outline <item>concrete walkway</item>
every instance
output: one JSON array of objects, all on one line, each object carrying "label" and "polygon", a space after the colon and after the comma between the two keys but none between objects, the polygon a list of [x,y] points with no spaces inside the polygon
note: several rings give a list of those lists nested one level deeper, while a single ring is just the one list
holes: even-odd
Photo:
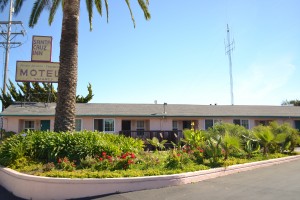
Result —
[{"label": "concrete walkway", "polygon": [[[240,173],[208,180],[197,183],[166,188],[125,193],[121,194],[117,194],[99,197],[76,199],[79,200],[150,200],[156,199],[163,200],[206,200],[215,199],[230,200],[234,199],[253,200],[273,200],[279,199],[298,200],[300,195],[300,160],[290,162]],[[7,192],[4,188],[0,187],[0,200],[22,200],[19,198],[15,197],[11,194]]]}]

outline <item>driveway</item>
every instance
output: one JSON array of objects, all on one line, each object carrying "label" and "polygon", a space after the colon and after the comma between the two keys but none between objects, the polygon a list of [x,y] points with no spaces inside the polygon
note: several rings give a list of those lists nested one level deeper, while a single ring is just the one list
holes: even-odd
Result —
[{"label": "driveway", "polygon": [[[230,175],[213,179],[207,180],[197,183],[166,188],[133,192],[98,197],[77,199],[78,200],[154,200],[200,200],[208,200],[215,199],[230,200],[234,199],[253,200],[274,200],[279,199],[298,200],[300,195],[300,160],[290,162],[281,164]],[[21,200],[21,199],[13,196],[0,186],[0,199],[7,200]]]}]

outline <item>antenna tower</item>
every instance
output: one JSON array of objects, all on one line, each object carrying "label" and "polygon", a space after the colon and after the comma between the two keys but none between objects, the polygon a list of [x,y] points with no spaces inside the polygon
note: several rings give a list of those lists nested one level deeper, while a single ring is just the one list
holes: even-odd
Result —
[{"label": "antenna tower", "polygon": [[[5,94],[6,92],[7,75],[8,69],[8,65],[10,48],[15,48],[21,46],[22,44],[21,42],[17,42],[13,41],[18,35],[25,35],[25,30],[21,21],[12,21],[13,7],[13,1],[11,0],[10,1],[9,16],[8,21],[0,21],[0,35],[4,40],[0,42],[0,44],[5,50],[5,63],[4,70],[3,87],[2,89]],[[2,104],[2,111],[4,110],[4,106]],[[12,30],[13,27],[13,32]]]},{"label": "antenna tower", "polygon": [[234,101],[233,88],[233,84],[232,67],[232,63],[231,54],[234,49],[235,44],[233,39],[231,42],[230,33],[230,32],[228,24],[227,25],[227,43],[225,43],[225,54],[228,55],[229,63],[229,67],[230,83],[230,91],[231,101],[231,105],[234,105]]}]

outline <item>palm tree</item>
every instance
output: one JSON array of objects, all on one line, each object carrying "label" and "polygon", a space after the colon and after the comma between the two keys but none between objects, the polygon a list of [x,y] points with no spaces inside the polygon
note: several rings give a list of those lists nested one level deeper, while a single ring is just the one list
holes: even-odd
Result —
[{"label": "palm tree", "polygon": [[[62,4],[63,15],[62,24],[62,28],[60,44],[60,66],[58,78],[58,84],[57,103],[55,117],[54,131],[58,132],[63,131],[71,131],[75,129],[75,113],[76,97],[78,62],[78,28],[79,20],[80,0],[36,0],[33,5],[32,11],[30,17],[29,26],[33,28],[36,24],[42,11],[46,8],[50,8],[49,23],[51,25],[55,14],[61,2]],[[89,17],[90,29],[92,29],[93,6],[95,6],[99,14],[102,16],[102,0],[86,0],[86,4]],[[145,16],[146,20],[150,19],[150,14],[148,10],[149,0],[137,0]],[[25,0],[14,0],[14,7],[15,14],[18,14]],[[0,8],[2,12],[8,3],[8,0],[0,0]],[[131,9],[129,0],[125,0],[129,10],[134,26],[135,26],[134,18]],[[107,19],[108,21],[108,0],[104,0]]]}]

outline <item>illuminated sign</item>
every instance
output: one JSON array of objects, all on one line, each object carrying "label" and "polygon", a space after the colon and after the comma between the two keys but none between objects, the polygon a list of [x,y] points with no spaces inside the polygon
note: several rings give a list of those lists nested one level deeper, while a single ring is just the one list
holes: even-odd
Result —
[{"label": "illuminated sign", "polygon": [[59,64],[58,62],[35,62],[21,61],[17,61],[16,70],[16,75],[15,80],[18,82],[58,82],[58,78]]},{"label": "illuminated sign", "polygon": [[32,41],[32,48],[31,61],[40,61],[51,62],[52,44],[52,37],[48,36],[33,36]]}]

